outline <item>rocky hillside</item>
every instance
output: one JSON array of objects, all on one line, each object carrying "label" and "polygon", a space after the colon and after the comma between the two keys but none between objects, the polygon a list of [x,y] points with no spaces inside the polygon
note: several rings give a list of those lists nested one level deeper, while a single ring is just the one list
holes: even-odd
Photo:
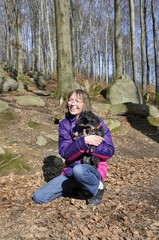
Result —
[{"label": "rocky hillside", "polygon": [[23,239],[40,240],[44,239],[57,240],[74,239],[95,240],[104,239],[113,240],[120,239],[133,240],[158,239],[159,227],[159,188],[158,184],[159,180],[158,172],[159,160],[159,134],[156,126],[151,125],[146,118],[130,115],[120,116],[111,112],[106,108],[99,108],[99,104],[105,105],[104,101],[101,97],[93,98],[94,112],[104,118],[111,130],[116,152],[112,159],[108,160],[108,175],[105,181],[106,189],[104,195],[103,203],[97,207],[91,207],[86,205],[87,193],[82,193],[78,191],[71,194],[70,198],[58,199],[50,203],[42,205],[35,204],[32,200],[32,195],[34,191],[56,175],[61,169],[61,164],[55,172],[54,161],[56,159],[61,163],[58,153],[58,145],[57,141],[59,120],[63,118],[65,113],[65,102],[59,109],[57,100],[51,98],[51,92],[55,85],[55,81],[50,81],[48,89],[44,91],[35,88],[35,84],[25,89],[0,95],[0,196],[0,209],[1,213],[0,224],[0,239],[5,240]]}]

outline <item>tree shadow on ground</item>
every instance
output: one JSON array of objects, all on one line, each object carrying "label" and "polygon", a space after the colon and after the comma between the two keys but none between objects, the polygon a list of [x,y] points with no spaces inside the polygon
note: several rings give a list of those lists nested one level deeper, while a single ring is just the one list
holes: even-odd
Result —
[{"label": "tree shadow on ground", "polygon": [[[44,159],[42,168],[45,181],[48,182],[54,178],[58,176],[62,173],[64,166],[63,159],[55,155],[53,155],[45,158]],[[75,189],[69,189],[71,190],[67,193],[67,197],[72,198],[83,200],[85,200],[91,197],[92,195],[87,189],[82,186],[80,188],[79,186]]]},{"label": "tree shadow on ground", "polygon": [[149,123],[146,117],[142,117],[130,115],[126,117],[128,118],[127,119],[129,123],[130,123],[132,127],[139,131],[148,137],[152,139],[158,143],[159,143],[159,135],[158,128],[154,126]]}]

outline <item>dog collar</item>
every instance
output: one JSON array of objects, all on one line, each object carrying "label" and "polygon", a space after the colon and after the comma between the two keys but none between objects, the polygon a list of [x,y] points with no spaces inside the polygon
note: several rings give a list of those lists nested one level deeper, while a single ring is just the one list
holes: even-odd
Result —
[{"label": "dog collar", "polygon": [[99,129],[101,125],[101,122],[96,128],[92,129],[91,128],[92,132],[96,130],[94,129]]}]

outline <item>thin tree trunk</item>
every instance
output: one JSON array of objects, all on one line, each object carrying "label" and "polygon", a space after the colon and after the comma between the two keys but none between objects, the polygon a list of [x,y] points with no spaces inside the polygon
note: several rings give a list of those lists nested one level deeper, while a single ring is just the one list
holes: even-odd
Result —
[{"label": "thin tree trunk", "polygon": [[145,37],[144,29],[143,14],[143,0],[140,0],[140,15],[141,31],[141,60],[142,76],[142,92],[144,96],[146,90],[145,81],[145,58],[144,43],[144,35]]},{"label": "thin tree trunk", "polygon": [[50,74],[53,73],[53,50],[51,40],[50,26],[49,22],[48,7],[48,3],[45,1],[44,0],[45,6],[46,12],[45,10],[46,17],[46,21],[48,36],[49,50],[49,70]]},{"label": "thin tree trunk", "polygon": [[37,63],[37,69],[39,73],[41,70],[41,33],[40,29],[41,23],[41,6],[38,11],[38,21],[39,19],[38,24],[38,37],[37,41],[38,39],[38,43],[37,46],[38,44],[38,48]]},{"label": "thin tree trunk", "polygon": [[73,67],[73,74],[75,83],[76,81],[76,73],[75,58],[75,35],[74,22],[73,7],[72,0],[70,1],[71,5],[71,11],[72,9],[71,13],[71,17],[70,21],[71,25],[70,24],[71,32],[71,38],[72,52]]},{"label": "thin tree trunk", "polygon": [[91,10],[91,4],[92,0],[89,0],[89,40],[90,38],[89,43],[89,60],[90,60],[89,62],[90,66],[90,70],[89,77],[93,77],[93,67],[92,52],[92,25]]},{"label": "thin tree trunk", "polygon": [[132,59],[133,75],[133,80],[136,84],[137,82],[137,61],[136,46],[135,31],[135,20],[134,7],[135,1],[133,0],[129,0],[130,17],[130,23],[131,39],[131,49]]},{"label": "thin tree trunk", "polygon": [[115,14],[115,51],[116,73],[116,77],[120,76],[120,74],[121,76],[123,71],[122,64],[122,39],[121,22],[121,14],[120,5],[121,1],[119,0],[114,0]]},{"label": "thin tree trunk", "polygon": [[22,74],[22,52],[21,37],[21,25],[20,12],[19,5],[17,5],[16,8],[16,19],[17,35],[17,78],[19,78],[19,75]]},{"label": "thin tree trunk", "polygon": [[107,38],[108,32],[108,19],[107,17],[106,22],[105,37],[105,81],[107,85],[108,83],[108,42]]},{"label": "thin tree trunk", "polygon": [[159,93],[159,64],[157,56],[158,52],[157,54],[157,39],[156,26],[156,22],[155,7],[154,9],[155,4],[155,0],[152,0],[151,3],[152,18],[153,20],[153,32],[154,48],[155,64],[155,71],[156,87],[156,93]]},{"label": "thin tree trunk", "polygon": [[76,70],[79,74],[80,70],[80,63],[79,50],[79,27],[77,30],[76,40],[77,50],[77,58],[76,56],[77,68]]},{"label": "thin tree trunk", "polygon": [[148,53],[148,35],[147,20],[147,0],[144,0],[144,18],[145,34],[145,39],[146,55],[146,64],[147,68],[146,83],[148,87],[150,84],[150,78],[149,80],[150,76],[150,67]]}]

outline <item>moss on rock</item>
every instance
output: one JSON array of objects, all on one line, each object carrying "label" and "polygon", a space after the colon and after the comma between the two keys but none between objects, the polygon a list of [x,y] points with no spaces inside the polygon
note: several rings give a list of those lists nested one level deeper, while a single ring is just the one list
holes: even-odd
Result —
[{"label": "moss on rock", "polygon": [[2,111],[4,112],[0,112],[0,119],[4,121],[11,121],[16,119],[16,114],[15,116],[14,112],[8,111]]},{"label": "moss on rock", "polygon": [[20,155],[15,154],[11,153],[8,149],[4,151],[6,152],[5,153],[0,155],[0,176],[6,175],[10,172],[14,172],[16,174],[20,174],[25,172],[29,172],[30,171],[30,167],[22,160],[22,156]]}]

